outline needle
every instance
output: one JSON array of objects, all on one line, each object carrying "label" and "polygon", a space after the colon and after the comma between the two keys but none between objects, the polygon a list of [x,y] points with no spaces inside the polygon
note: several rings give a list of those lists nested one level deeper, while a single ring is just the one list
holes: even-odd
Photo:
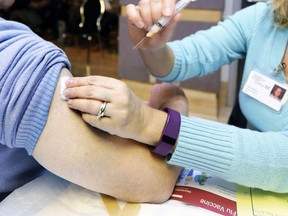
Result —
[{"label": "needle", "polygon": [[149,37],[151,38],[152,37],[157,33],[165,26],[168,24],[172,17],[174,16],[182,10],[191,2],[197,1],[195,0],[180,0],[176,3],[175,8],[175,10],[173,16],[170,17],[166,17],[164,16],[157,21],[151,28],[149,32],[147,32],[146,36],[137,43],[133,48],[134,49],[135,49],[142,43],[143,43],[146,38]]},{"label": "needle", "polygon": [[146,35],[145,37],[138,42],[133,48],[134,49],[135,49],[141,44],[142,44],[147,37]]}]

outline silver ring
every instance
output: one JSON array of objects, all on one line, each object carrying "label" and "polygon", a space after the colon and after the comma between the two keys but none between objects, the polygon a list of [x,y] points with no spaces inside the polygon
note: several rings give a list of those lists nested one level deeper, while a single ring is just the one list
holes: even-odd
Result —
[{"label": "silver ring", "polygon": [[98,117],[101,118],[105,116],[105,111],[107,104],[107,102],[105,101],[103,101],[100,108],[99,112],[97,114]]}]

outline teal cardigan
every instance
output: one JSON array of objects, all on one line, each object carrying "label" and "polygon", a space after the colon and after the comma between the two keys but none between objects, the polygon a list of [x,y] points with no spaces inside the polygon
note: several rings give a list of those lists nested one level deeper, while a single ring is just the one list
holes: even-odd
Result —
[{"label": "teal cardigan", "polygon": [[229,125],[193,117],[189,118],[182,116],[181,128],[177,146],[171,158],[168,159],[168,163],[179,166],[193,168],[245,186],[254,187],[279,192],[288,192],[288,103],[278,112],[259,102],[241,91],[251,70],[255,68],[266,76],[286,85],[285,77],[283,72],[273,76],[272,70],[279,65],[286,49],[288,34],[288,28],[275,28],[271,6],[265,3],[258,3],[236,13],[214,27],[206,31],[202,31],[178,41],[170,42],[169,46],[173,49],[175,57],[174,67],[168,76],[164,77],[163,81],[172,82],[186,79],[196,76],[203,76],[216,70],[220,67],[233,61],[246,57],[245,67],[239,97],[241,109],[248,121],[249,129],[242,129]]}]

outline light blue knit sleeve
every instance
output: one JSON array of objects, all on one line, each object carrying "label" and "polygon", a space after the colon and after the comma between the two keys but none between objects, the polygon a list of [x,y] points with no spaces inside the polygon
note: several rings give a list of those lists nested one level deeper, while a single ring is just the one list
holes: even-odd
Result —
[{"label": "light blue knit sleeve", "polygon": [[254,19],[258,12],[256,11],[263,11],[263,8],[267,8],[266,3],[258,3],[258,4],[244,9],[231,16],[228,17],[223,21],[207,30],[198,31],[197,33],[189,35],[181,40],[178,40],[168,43],[174,54],[174,64],[172,69],[166,77],[159,77],[159,80],[169,82],[182,81],[197,76],[205,76],[217,70],[224,65],[233,62],[234,60],[244,58],[251,35],[252,29],[255,25],[254,24],[255,20]]},{"label": "light blue knit sleeve", "polygon": [[288,133],[288,126],[281,131],[277,132],[260,132],[247,129],[241,129],[230,125],[203,119],[192,117],[187,117],[181,116],[181,126],[177,146],[168,163],[182,167],[187,167],[206,172],[213,176],[217,176],[226,180],[250,187],[260,188],[264,190],[268,190],[283,193],[288,193],[288,159],[287,155]]},{"label": "light blue knit sleeve", "polygon": [[63,67],[70,69],[70,64],[66,56],[63,51],[51,43],[44,40],[36,35],[27,27],[19,23],[0,19],[0,99],[1,103],[0,110],[0,144],[13,148],[25,148],[30,156],[44,127],[47,119],[51,101],[58,79],[60,72]]},{"label": "light blue knit sleeve", "polygon": [[[213,176],[217,176],[226,180],[246,186],[283,193],[288,193],[288,159],[287,155],[288,149],[288,121],[287,114],[288,112],[287,103],[279,113],[274,112],[266,108],[265,105],[260,106],[247,99],[242,101],[242,106],[247,106],[248,102],[250,101],[251,115],[265,130],[259,131],[248,129],[242,129],[229,125],[203,119],[192,117],[181,117],[181,125],[180,132],[175,151],[168,160],[168,164],[191,168],[208,173]],[[204,71],[212,71],[221,64],[226,63],[245,54],[247,48],[254,33],[259,31],[260,26],[271,25],[270,19],[263,19],[271,15],[271,9],[266,3],[258,3],[254,6],[246,9],[229,18],[221,26],[202,34],[210,37],[212,42],[205,41],[205,36],[194,36],[202,38],[205,45],[205,50],[208,46],[208,52],[200,50],[195,65],[192,58],[187,60],[182,53],[184,48],[187,53],[191,52],[187,50],[193,47],[183,48],[185,43],[176,43],[172,45],[173,49],[179,49],[181,54],[177,54],[175,66],[172,72],[176,71],[176,75],[180,70],[180,75],[168,76],[169,80],[186,78],[188,75],[185,70],[192,71],[192,64],[198,71],[194,74],[198,75],[205,74]],[[226,45],[221,36],[211,37],[211,32],[217,32],[230,27],[235,30],[222,36],[228,41]],[[185,65],[184,61],[191,61]],[[232,38],[226,38],[229,34]],[[204,59],[202,64],[200,59]],[[247,119],[248,123],[252,119]],[[258,49],[253,51],[257,53]]]}]

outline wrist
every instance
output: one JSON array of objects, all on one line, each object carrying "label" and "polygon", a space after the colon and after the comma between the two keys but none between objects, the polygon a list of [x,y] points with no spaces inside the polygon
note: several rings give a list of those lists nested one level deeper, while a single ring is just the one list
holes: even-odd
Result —
[{"label": "wrist", "polygon": [[161,139],[162,132],[166,122],[168,114],[166,112],[148,107],[149,109],[147,114],[145,115],[148,117],[141,135],[140,137],[142,137],[140,141],[151,146],[156,146],[159,141],[160,137]]},{"label": "wrist", "polygon": [[164,52],[162,51],[166,49],[166,43],[160,43],[162,44],[148,46],[146,47],[140,47],[137,49],[141,52],[139,53],[153,53]]},{"label": "wrist", "polygon": [[163,47],[151,48],[144,49],[140,50],[140,54],[142,58],[145,65],[150,72],[152,74],[157,77],[163,77],[167,75],[172,69],[174,64],[174,55],[171,49],[165,44]]}]

